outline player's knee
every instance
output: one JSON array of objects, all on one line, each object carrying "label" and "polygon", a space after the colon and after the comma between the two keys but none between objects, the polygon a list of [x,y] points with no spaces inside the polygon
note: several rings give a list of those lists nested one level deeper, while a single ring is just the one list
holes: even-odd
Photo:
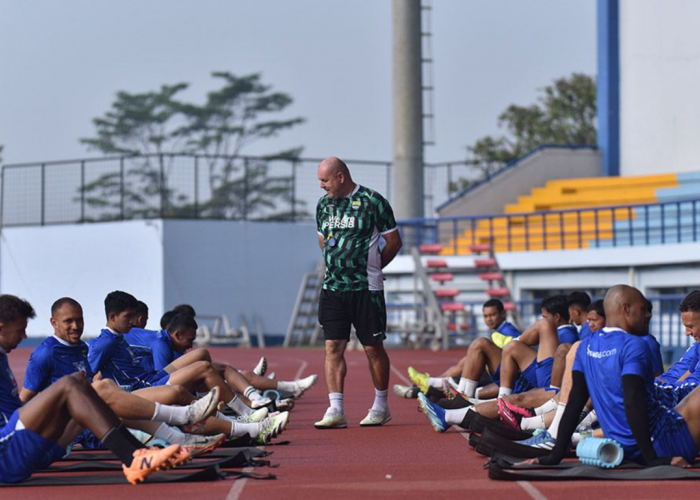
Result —
[{"label": "player's knee", "polygon": [[469,349],[473,351],[483,352],[488,346],[489,342],[490,343],[489,339],[488,339],[484,337],[480,337],[470,344]]},{"label": "player's knee", "polygon": [[211,356],[208,350],[203,348],[199,348],[192,351],[196,356],[196,360],[211,362]]},{"label": "player's knee", "polygon": [[337,342],[328,341],[326,344],[326,356],[333,358],[342,357],[344,351],[343,346],[341,342]]}]

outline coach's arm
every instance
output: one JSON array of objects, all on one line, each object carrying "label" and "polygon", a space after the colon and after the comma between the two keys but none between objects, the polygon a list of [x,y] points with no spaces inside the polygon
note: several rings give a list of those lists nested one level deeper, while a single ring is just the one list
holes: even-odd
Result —
[{"label": "coach's arm", "polygon": [[382,235],[385,241],[385,245],[381,252],[381,267],[383,268],[391,262],[398,253],[402,246],[402,241],[398,227],[394,230]]}]

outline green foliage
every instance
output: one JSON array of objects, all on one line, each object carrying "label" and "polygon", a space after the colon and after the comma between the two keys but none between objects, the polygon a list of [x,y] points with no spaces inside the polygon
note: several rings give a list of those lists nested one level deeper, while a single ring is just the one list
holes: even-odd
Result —
[{"label": "green foliage", "polygon": [[[123,195],[126,217],[169,217],[264,218],[277,217],[286,212],[292,202],[290,188],[292,184],[289,177],[268,179],[269,167],[264,159],[249,165],[239,156],[246,147],[257,141],[275,136],[304,122],[304,118],[276,119],[293,101],[288,94],[274,91],[262,82],[260,74],[236,76],[228,72],[216,72],[211,75],[222,84],[219,88],[208,93],[202,105],[181,100],[181,93],[188,89],[188,84],[163,85],[159,90],[142,93],[119,92],[111,108],[104,116],[93,120],[96,131],[96,137],[80,139],[88,148],[107,154],[133,155],[125,172],[109,172],[83,187],[83,194],[87,205],[93,208],[104,208],[101,218],[113,218],[114,209],[121,209]],[[206,194],[196,207],[191,199],[173,189],[170,180],[182,158],[179,154],[202,155],[197,159],[206,170]],[[269,158],[298,159],[302,147],[270,154]],[[288,213],[304,214],[300,201]],[[192,165],[188,172],[194,184],[194,159],[190,157]]]},{"label": "green foliage", "polygon": [[[574,72],[570,77],[555,80],[552,84],[542,89],[536,103],[528,106],[512,104],[498,116],[498,125],[507,132],[499,137],[485,136],[466,148],[468,153],[466,163],[474,166],[480,170],[481,178],[486,177],[506,164],[545,144],[595,145],[597,140],[596,117],[596,85],[594,77]],[[468,187],[476,181],[460,179],[450,185],[450,192],[459,191]]]}]

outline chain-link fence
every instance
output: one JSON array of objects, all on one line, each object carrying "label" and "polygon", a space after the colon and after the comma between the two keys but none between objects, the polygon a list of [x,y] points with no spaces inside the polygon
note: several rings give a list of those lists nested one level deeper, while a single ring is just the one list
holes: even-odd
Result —
[{"label": "chain-link fence", "polygon": [[[299,159],[248,157],[223,157],[199,155],[164,155],[131,156],[24,164],[3,165],[1,175],[0,220],[3,226],[14,226],[156,218],[313,221],[316,202],[322,194],[315,172],[321,159],[304,158]],[[448,200],[456,178],[478,179],[479,171],[462,163],[455,162],[425,166],[425,214],[433,214],[436,207]],[[391,163],[387,162],[346,160],[356,182],[376,190],[391,200]]]}]

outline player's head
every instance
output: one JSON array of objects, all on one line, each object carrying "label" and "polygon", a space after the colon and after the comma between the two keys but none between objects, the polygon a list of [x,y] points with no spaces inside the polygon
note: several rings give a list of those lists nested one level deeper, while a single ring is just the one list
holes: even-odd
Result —
[{"label": "player's head", "polygon": [[604,308],[606,319],[606,326],[614,328],[619,328],[629,333],[640,336],[646,335],[648,330],[648,322],[651,314],[648,308],[648,304],[646,299],[638,289],[625,285],[616,285],[607,291],[604,301]]},{"label": "player's head", "polygon": [[71,344],[75,345],[79,344],[84,328],[84,320],[82,307],[77,301],[69,297],[64,297],[55,301],[51,308],[51,317],[50,322],[54,330],[54,334],[60,339]]},{"label": "player's head", "polygon": [[563,295],[555,295],[544,299],[540,304],[541,313],[543,318],[552,324],[555,328],[569,323],[570,320],[567,297]]},{"label": "player's head", "polygon": [[180,313],[171,310],[164,313],[162,317],[161,316],[160,325],[161,329],[166,330],[167,330],[171,320],[173,319],[173,317]]},{"label": "player's head", "polygon": [[180,313],[180,312],[185,313],[189,315],[194,318],[196,318],[196,312],[192,305],[186,304],[182,304],[175,306],[172,310],[173,312]]},{"label": "player's head", "polygon": [[25,300],[13,295],[5,294],[0,295],[0,346],[4,351],[8,353],[17,347],[22,340],[26,337],[26,330],[28,319],[34,318],[36,314],[32,306]]},{"label": "player's head", "polygon": [[587,319],[588,325],[591,331],[595,332],[605,327],[606,322],[605,313],[603,305],[604,301],[601,299],[593,302],[588,306],[587,311]]},{"label": "player's head", "polygon": [[107,326],[119,333],[128,333],[132,326],[133,321],[138,302],[136,298],[130,294],[122,291],[113,291],[107,295],[104,302],[105,306],[105,312],[107,319]]},{"label": "player's head", "polygon": [[177,353],[183,353],[192,347],[196,336],[197,325],[196,321],[191,315],[181,312],[174,315],[170,321],[167,329],[171,339],[173,348]]},{"label": "player's head", "polygon": [[350,193],[354,185],[347,165],[337,157],[329,157],[320,163],[317,171],[317,175],[321,188],[326,191],[328,198],[341,198]]},{"label": "player's head", "polygon": [[680,304],[681,320],[685,328],[687,336],[692,336],[696,342],[700,342],[700,290],[694,290],[687,295]]},{"label": "player's head", "polygon": [[569,309],[570,320],[577,325],[581,325],[586,321],[588,308],[591,303],[591,298],[587,293],[580,291],[574,291],[567,296],[568,307]]},{"label": "player's head", "polygon": [[138,299],[137,305],[134,316],[132,326],[136,328],[144,329],[148,322],[149,314],[149,310],[148,305]]},{"label": "player's head", "polygon": [[503,303],[497,299],[490,299],[484,303],[482,311],[484,322],[489,330],[493,331],[504,322],[506,318],[506,314]]}]

